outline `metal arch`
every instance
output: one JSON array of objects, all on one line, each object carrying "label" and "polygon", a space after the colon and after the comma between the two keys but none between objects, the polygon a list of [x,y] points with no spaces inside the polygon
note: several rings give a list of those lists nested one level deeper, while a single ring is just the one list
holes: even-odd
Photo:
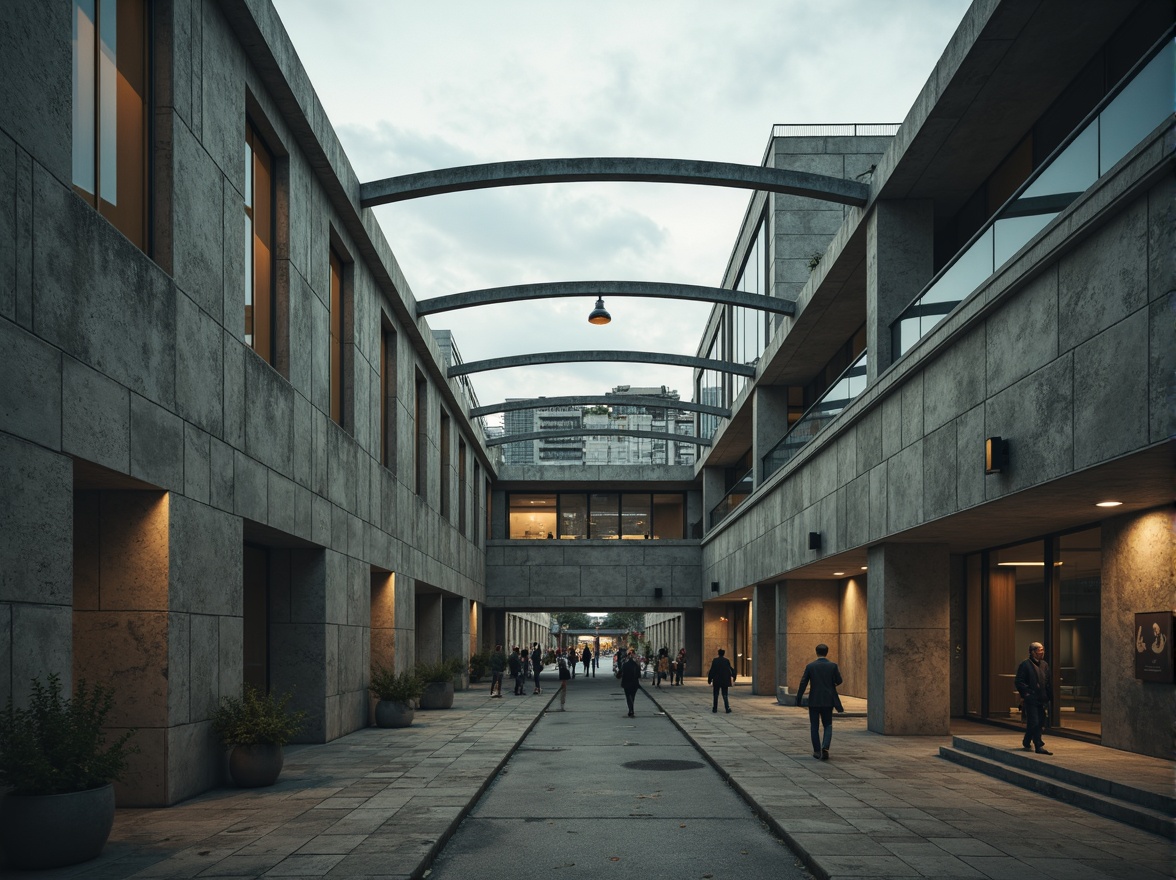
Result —
[{"label": "metal arch", "polygon": [[633,297],[666,298],[726,304],[790,316],[795,314],[795,301],[723,288],[660,282],[612,281],[566,281],[517,285],[475,290],[431,298],[416,302],[416,315],[420,317],[447,311],[498,303],[547,298],[590,297]]},{"label": "metal arch", "polygon": [[630,436],[688,443],[699,446],[712,446],[712,438],[663,432],[646,431],[638,429],[623,429],[581,428],[579,429],[558,429],[506,435],[485,440],[488,447],[496,446],[519,442],[565,437],[590,436]]},{"label": "metal arch", "polygon": [[732,163],[664,158],[597,157],[520,160],[454,167],[392,177],[360,184],[360,207],[365,208],[433,195],[487,188],[545,183],[603,181],[663,182],[732,187],[799,196],[859,207],[867,203],[870,187],[858,181],[807,172]]},{"label": "metal arch", "polygon": [[456,364],[448,368],[447,376],[451,378],[472,373],[516,367],[579,362],[636,362],[688,367],[750,377],[755,377],[756,367],[727,361],[658,352],[621,351],[557,351],[508,356]]},{"label": "metal arch", "polygon": [[470,408],[469,417],[474,418],[493,413],[537,409],[551,406],[590,405],[609,405],[632,406],[689,411],[713,415],[723,418],[730,418],[732,412],[727,408],[687,401],[674,401],[652,396],[607,394],[555,397],[545,397],[513,400]]}]

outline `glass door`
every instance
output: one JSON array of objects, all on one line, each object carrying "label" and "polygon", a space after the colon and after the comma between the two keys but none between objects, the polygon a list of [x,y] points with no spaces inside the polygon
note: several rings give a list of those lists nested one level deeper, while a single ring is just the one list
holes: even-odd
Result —
[{"label": "glass door", "polygon": [[1095,527],[1055,538],[1054,569],[1058,592],[1058,617],[1053,664],[1056,712],[1051,720],[1052,725],[1101,736],[1101,528]]},{"label": "glass door", "polygon": [[1001,720],[1021,720],[1020,699],[1015,687],[1015,675],[1020,662],[1027,657],[1029,643],[1036,641],[1047,645],[1047,660],[1053,665],[1046,634],[1045,541],[1034,541],[993,551],[989,555],[988,612],[988,654],[987,658],[989,702],[988,717]]}]

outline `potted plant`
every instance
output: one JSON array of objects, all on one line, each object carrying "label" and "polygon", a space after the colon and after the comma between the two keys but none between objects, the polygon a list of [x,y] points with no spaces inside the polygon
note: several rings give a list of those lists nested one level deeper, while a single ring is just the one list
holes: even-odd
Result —
[{"label": "potted plant", "polygon": [[469,665],[469,674],[471,682],[478,682],[488,674],[490,667],[490,655],[489,650],[471,655]]},{"label": "potted plant", "polygon": [[368,688],[378,700],[375,709],[375,719],[377,726],[385,728],[408,727],[414,719],[414,702],[421,697],[424,685],[414,672],[410,671],[395,673],[388,667],[374,663]]},{"label": "potted plant", "polygon": [[0,845],[11,867],[33,869],[60,867],[92,859],[101,853],[114,822],[115,798],[112,784],[125,770],[128,757],[138,751],[128,743],[135,731],[127,731],[108,746],[102,726],[113,705],[113,692],[98,684],[91,689],[84,680],[79,680],[73,699],[63,698],[60,678],[52,673],[44,684],[34,679],[28,708],[16,709],[10,696],[0,722],[0,786],[11,789],[0,800]]},{"label": "potted plant", "polygon": [[460,672],[464,664],[459,660],[452,659],[429,663],[418,664],[415,675],[422,680],[424,686],[419,705],[422,710],[445,709],[452,707],[454,698],[454,676]]},{"label": "potted plant", "polygon": [[213,729],[230,751],[229,770],[234,783],[241,787],[262,787],[275,784],[284,762],[282,747],[302,729],[306,713],[302,711],[292,711],[287,707],[293,696],[289,693],[281,695],[263,694],[247,683],[243,688],[241,698],[225,697],[212,718]]}]

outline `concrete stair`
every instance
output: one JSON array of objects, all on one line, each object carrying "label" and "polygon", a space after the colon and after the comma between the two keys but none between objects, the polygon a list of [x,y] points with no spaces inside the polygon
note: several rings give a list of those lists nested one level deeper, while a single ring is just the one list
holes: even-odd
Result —
[{"label": "concrete stair", "polygon": [[1176,841],[1176,798],[1173,794],[1170,774],[1166,794],[1111,777],[1115,763],[1109,761],[1104,772],[1094,772],[1089,768],[1077,768],[1051,758],[1042,758],[1030,753],[974,739],[955,736],[951,746],[940,746],[940,756],[952,762],[1060,801]]}]

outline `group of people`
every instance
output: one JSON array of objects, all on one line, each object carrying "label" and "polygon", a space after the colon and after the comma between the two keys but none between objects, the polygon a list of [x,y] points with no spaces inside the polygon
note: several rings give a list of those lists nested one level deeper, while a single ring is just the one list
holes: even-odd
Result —
[{"label": "group of people", "polygon": [[[808,705],[811,741],[814,759],[828,760],[832,737],[832,715],[844,711],[837,689],[843,682],[837,663],[828,659],[828,646],[822,643],[815,647],[816,659],[806,665],[796,696],[796,706]],[[1029,656],[1018,668],[1014,683],[1021,697],[1026,726],[1022,744],[1024,750],[1050,756],[1042,737],[1046,713],[1052,700],[1052,682],[1042,643],[1034,642],[1029,645]],[[508,670],[515,683],[514,695],[525,695],[525,679],[534,676],[534,694],[541,694],[539,675],[543,668],[543,654],[538,642],[533,642],[529,650],[514,646],[508,658],[498,644],[490,658],[492,697],[501,697],[503,674]],[[728,691],[738,677],[724,650],[720,647],[708,670],[706,682],[712,686],[712,713],[717,713],[720,696],[726,713],[731,713]],[[586,645],[580,655],[575,648],[561,649],[555,655],[560,691],[560,711],[566,710],[567,681],[574,677],[577,660],[583,662],[586,674],[595,675],[595,656]],[[625,694],[629,717],[634,717],[634,700],[644,673],[644,666],[632,648],[620,653],[615,672]],[[681,649],[675,658],[670,658],[668,649],[662,647],[654,662],[655,686],[660,688],[662,681],[669,680],[672,685],[682,685],[686,658],[685,649]],[[807,701],[803,698],[806,690],[810,692]]]}]

